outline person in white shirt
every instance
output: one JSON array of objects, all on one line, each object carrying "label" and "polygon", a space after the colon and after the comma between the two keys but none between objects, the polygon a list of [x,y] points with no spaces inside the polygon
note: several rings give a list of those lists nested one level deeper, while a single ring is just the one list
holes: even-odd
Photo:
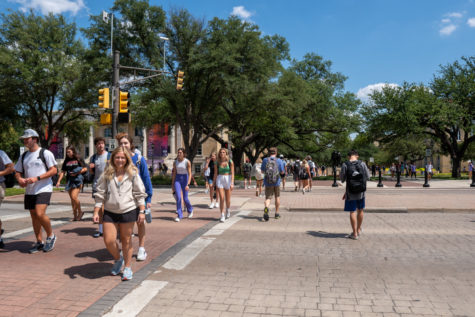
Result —
[{"label": "person in white shirt", "polygon": [[[8,156],[4,151],[0,150],[0,206],[5,196],[5,176],[11,174],[14,170],[14,165]],[[4,231],[2,228],[2,223],[0,219],[0,248],[4,248],[4,243],[2,239],[2,235]]]},{"label": "person in white shirt", "polygon": [[[104,233],[104,242],[109,252],[113,257],[115,261],[111,273],[114,276],[119,274],[123,265],[125,266],[123,271],[122,280],[124,281],[131,280],[133,276],[131,265],[131,261],[133,250],[131,237],[135,221],[143,224],[145,217],[145,199],[147,196],[144,185],[139,175],[138,170],[133,163],[128,150],[122,147],[118,147],[112,153],[110,162],[103,174],[99,179],[94,198],[96,203],[94,208],[93,219],[94,223],[99,223],[99,212],[104,205],[103,225]],[[120,254],[120,250],[116,240],[119,229],[123,255]]]},{"label": "person in white shirt", "polygon": [[[33,248],[29,250],[29,253],[35,253],[41,250],[48,252],[53,250],[57,239],[52,230],[50,219],[46,214],[47,205],[49,205],[53,189],[53,184],[51,177],[57,174],[56,162],[53,153],[48,150],[41,148],[38,144],[39,140],[39,136],[37,132],[31,129],[26,129],[21,137],[25,146],[28,150],[19,159],[15,166],[16,175],[15,176],[20,186],[24,188],[26,187],[24,203],[24,208],[29,210],[34,231],[37,241]],[[46,243],[43,243],[42,236],[42,227],[45,231],[47,236]]]}]

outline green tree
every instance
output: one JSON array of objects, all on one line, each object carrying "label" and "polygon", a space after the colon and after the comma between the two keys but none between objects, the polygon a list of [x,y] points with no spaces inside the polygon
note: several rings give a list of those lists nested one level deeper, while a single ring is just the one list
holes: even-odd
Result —
[{"label": "green tree", "polygon": [[76,27],[74,23],[68,23],[64,17],[60,15],[37,16],[33,13],[12,12],[1,16],[2,21],[0,33],[0,76],[1,108],[9,109],[14,108],[16,112],[9,111],[11,115],[20,118],[23,126],[33,128],[39,133],[41,145],[48,147],[55,133],[61,133],[68,124],[85,119],[95,100],[90,86],[90,80],[92,69],[84,61],[84,48],[81,43],[76,37]]}]

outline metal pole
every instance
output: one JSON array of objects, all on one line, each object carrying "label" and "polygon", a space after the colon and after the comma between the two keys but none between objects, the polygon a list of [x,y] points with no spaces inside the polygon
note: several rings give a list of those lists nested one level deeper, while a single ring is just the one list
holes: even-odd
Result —
[{"label": "metal pole", "polygon": [[336,181],[336,166],[334,163],[333,167],[333,171],[334,181],[332,185],[332,187],[338,187],[338,185]]},{"label": "metal pole", "polygon": [[425,182],[424,181],[423,187],[430,187],[429,183],[428,182],[428,176],[427,169],[428,161],[428,157],[426,157],[425,162],[424,174]]},{"label": "metal pole", "polygon": [[114,20],[114,16],[112,12],[111,14],[111,48],[110,55],[113,56],[113,30]]},{"label": "metal pole", "polygon": [[475,187],[475,171],[473,167],[472,168],[472,182],[470,186],[471,187]]},{"label": "metal pole", "polygon": [[378,169],[379,173],[379,181],[377,185],[377,187],[384,187],[383,183],[382,182],[381,168],[380,165]]},{"label": "metal pole", "polygon": [[402,187],[402,186],[400,182],[401,171],[400,168],[399,168],[396,173],[397,173],[397,182],[395,186],[396,187]]},{"label": "metal pole", "polygon": [[[119,50],[114,52],[113,61],[113,71],[112,90],[113,96],[119,96],[119,62],[120,54]],[[112,125],[112,137],[114,140],[118,130],[117,129],[117,120],[119,104],[119,98],[113,98],[113,102]]]}]

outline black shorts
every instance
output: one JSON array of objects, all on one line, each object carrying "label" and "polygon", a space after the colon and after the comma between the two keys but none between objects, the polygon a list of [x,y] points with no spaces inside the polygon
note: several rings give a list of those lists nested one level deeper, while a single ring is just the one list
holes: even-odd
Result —
[{"label": "black shorts", "polygon": [[43,204],[49,205],[52,193],[50,192],[43,192],[45,193],[40,193],[36,195],[25,195],[24,200],[24,208],[27,210],[32,210],[36,208],[36,205]]},{"label": "black shorts", "polygon": [[125,223],[136,222],[138,219],[139,209],[137,208],[122,214],[113,213],[106,210],[104,210],[103,222],[116,223]]}]

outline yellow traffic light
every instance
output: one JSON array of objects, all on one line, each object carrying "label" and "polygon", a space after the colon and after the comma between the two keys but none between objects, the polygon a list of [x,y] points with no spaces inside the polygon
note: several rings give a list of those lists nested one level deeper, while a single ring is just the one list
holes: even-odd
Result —
[{"label": "yellow traffic light", "polygon": [[184,76],[184,72],[182,71],[178,71],[177,78],[176,90],[181,90],[183,87]]},{"label": "yellow traffic light", "polygon": [[99,89],[99,98],[98,98],[100,102],[98,104],[99,107],[108,109],[109,107],[109,88],[102,88],[104,89]]},{"label": "yellow traffic light", "polygon": [[112,115],[109,113],[103,113],[102,115],[101,113],[100,119],[100,123],[103,125],[108,125],[112,124]]},{"label": "yellow traffic light", "polygon": [[128,112],[128,108],[130,103],[128,99],[130,98],[130,93],[126,91],[120,91],[119,96],[119,113],[126,113]]}]

